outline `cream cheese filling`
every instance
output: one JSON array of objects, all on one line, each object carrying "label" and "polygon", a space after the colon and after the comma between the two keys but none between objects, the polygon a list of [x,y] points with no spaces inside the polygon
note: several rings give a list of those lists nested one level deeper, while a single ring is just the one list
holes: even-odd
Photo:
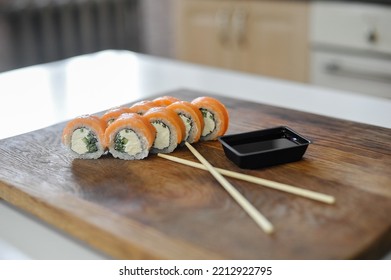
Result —
[{"label": "cream cheese filling", "polygon": [[214,131],[216,126],[213,114],[206,110],[202,110],[204,122],[204,128],[202,132],[202,136],[206,136],[213,132]]},{"label": "cream cheese filling", "polygon": [[155,127],[156,131],[156,137],[153,146],[154,148],[161,149],[167,148],[170,144],[170,130],[167,125],[166,125],[160,121],[155,121],[151,124]]},{"label": "cream cheese filling", "polygon": [[135,132],[129,129],[124,129],[119,132],[120,137],[127,139],[126,144],[124,144],[124,152],[128,153],[130,155],[136,155],[141,152],[142,152],[142,146],[139,138]]},{"label": "cream cheese filling", "polygon": [[182,114],[179,114],[179,116],[182,120],[185,126],[185,133],[186,131],[185,138],[183,139],[187,140],[189,136],[192,125],[191,127],[191,119]]},{"label": "cream cheese filling", "polygon": [[79,128],[73,131],[71,138],[71,149],[75,152],[79,154],[84,154],[88,152],[87,144],[84,139],[87,138],[88,134],[89,134],[90,130],[85,128]]}]

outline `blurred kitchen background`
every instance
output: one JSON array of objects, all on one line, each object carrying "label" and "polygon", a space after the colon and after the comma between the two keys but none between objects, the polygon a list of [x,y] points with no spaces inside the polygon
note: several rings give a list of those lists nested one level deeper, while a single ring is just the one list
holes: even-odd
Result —
[{"label": "blurred kitchen background", "polygon": [[387,98],[391,98],[391,0],[370,1],[272,0],[0,0],[0,72],[40,63],[49,62],[106,49],[122,49],[206,65],[299,82],[308,83]]}]

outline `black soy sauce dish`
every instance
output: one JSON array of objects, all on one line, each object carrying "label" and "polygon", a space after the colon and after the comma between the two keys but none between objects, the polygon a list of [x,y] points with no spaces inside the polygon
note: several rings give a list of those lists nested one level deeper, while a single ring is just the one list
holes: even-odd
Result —
[{"label": "black soy sauce dish", "polygon": [[244,133],[227,135],[218,138],[222,145],[226,156],[238,166],[245,169],[256,169],[274,165],[297,161],[301,159],[305,152],[308,146],[311,142],[288,127],[283,126],[273,128],[248,132]]}]

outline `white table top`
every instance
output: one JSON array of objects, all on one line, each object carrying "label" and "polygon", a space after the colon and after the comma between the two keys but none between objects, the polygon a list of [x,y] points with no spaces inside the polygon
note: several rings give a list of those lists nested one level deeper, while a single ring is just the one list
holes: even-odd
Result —
[{"label": "white table top", "polygon": [[[175,89],[186,88],[208,92],[212,94],[231,97],[349,120],[383,127],[391,128],[391,100],[322,88],[252,75],[196,65],[123,51],[105,51],[99,53],[81,56],[58,62],[20,69],[0,74],[0,92],[1,96],[0,115],[2,122],[0,133],[1,139],[48,126],[82,114],[98,112],[119,105],[147,98],[152,95],[164,94]],[[6,202],[0,201],[0,253],[0,258],[21,258],[46,259],[77,258],[98,259],[106,257],[82,244],[10,206]],[[49,242],[49,246],[41,246]]]}]

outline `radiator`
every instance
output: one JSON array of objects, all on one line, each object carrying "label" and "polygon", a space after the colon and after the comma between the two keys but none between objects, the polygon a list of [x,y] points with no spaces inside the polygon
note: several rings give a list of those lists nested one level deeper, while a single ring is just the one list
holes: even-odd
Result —
[{"label": "radiator", "polygon": [[7,8],[3,8],[2,15],[9,24],[9,41],[12,59],[14,66],[19,67],[40,63],[53,61],[81,54],[90,53],[106,49],[126,49],[136,51],[140,49],[139,26],[139,12],[138,1],[134,0],[18,0],[9,2]]}]

